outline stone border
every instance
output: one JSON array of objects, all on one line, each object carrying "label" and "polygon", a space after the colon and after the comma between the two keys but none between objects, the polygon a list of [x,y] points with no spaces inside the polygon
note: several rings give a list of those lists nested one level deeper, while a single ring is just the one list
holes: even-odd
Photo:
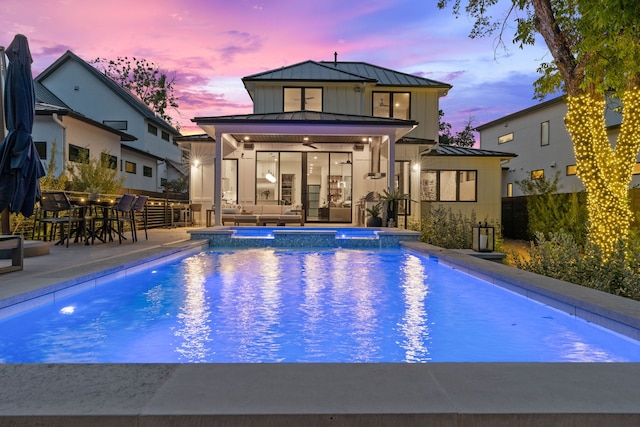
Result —
[{"label": "stone border", "polygon": [[402,246],[412,251],[437,258],[439,262],[498,286],[505,288],[583,319],[634,339],[640,341],[640,302],[552,278],[521,270],[501,264],[481,259],[468,255],[419,242],[401,242]]}]

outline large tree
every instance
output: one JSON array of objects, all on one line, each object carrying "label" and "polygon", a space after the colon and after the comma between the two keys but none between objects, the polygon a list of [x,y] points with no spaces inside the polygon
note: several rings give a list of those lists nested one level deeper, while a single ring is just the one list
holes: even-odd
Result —
[{"label": "large tree", "polygon": [[113,61],[103,58],[98,58],[91,62],[106,75],[122,87],[130,91],[167,122],[173,124],[172,117],[167,113],[169,108],[177,109],[178,105],[173,86],[175,76],[170,76],[159,68],[159,66],[142,58],[132,57],[119,57]]},{"label": "large tree", "polygon": [[[606,258],[611,255],[618,240],[628,237],[632,216],[629,203],[628,191],[640,146],[640,91],[638,87],[640,76],[640,2],[634,0],[511,0],[508,16],[496,20],[489,14],[500,0],[438,0],[438,7],[452,6],[454,14],[459,15],[463,10],[476,21],[470,34],[471,38],[489,35],[497,31],[501,40],[511,21],[515,23],[513,41],[521,47],[534,44],[540,37],[546,43],[553,60],[540,65],[541,78],[535,82],[536,93],[541,97],[561,89],[566,93],[568,109],[565,124],[573,142],[578,176],[586,187],[589,222],[588,238],[601,248]],[[623,120],[617,140],[612,145],[609,141],[605,121],[605,103],[614,98],[621,100]]]}]

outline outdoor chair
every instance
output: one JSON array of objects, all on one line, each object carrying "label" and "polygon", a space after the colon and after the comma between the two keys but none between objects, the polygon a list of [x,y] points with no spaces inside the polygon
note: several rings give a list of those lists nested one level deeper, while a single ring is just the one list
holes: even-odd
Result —
[{"label": "outdoor chair", "polygon": [[[148,240],[147,227],[148,226],[147,219],[147,213],[146,204],[148,200],[148,196],[140,195],[136,199],[132,206],[131,213],[133,219],[132,223],[134,228],[134,237],[137,242],[138,239],[137,234],[138,226],[137,224],[139,220],[142,222],[144,229],[145,235],[145,239]],[[143,216],[141,218],[137,218],[137,212]]]},{"label": "outdoor chair", "polygon": [[[84,239],[86,234],[85,231],[85,218],[77,214],[77,209],[71,202],[65,192],[60,191],[58,192],[43,192],[40,202],[40,208],[38,212],[34,217],[34,225],[33,234],[36,230],[43,232],[43,239],[47,241],[47,233],[52,241],[59,225],[60,230],[59,234],[60,238],[56,244],[62,244],[66,241],[67,248],[73,231],[77,232],[77,239]],[[48,234],[47,232],[47,226],[52,226]],[[75,224],[75,230],[72,228]]]},{"label": "outdoor chair", "polygon": [[115,231],[118,235],[119,243],[121,244],[124,237],[124,228],[125,224],[129,224],[131,231],[131,236],[132,242],[135,242],[135,227],[133,219],[132,207],[135,200],[135,196],[131,194],[124,194],[114,206],[109,211],[107,220],[109,223],[109,238],[111,242],[113,239],[111,233],[114,229],[114,222],[116,227]]}]

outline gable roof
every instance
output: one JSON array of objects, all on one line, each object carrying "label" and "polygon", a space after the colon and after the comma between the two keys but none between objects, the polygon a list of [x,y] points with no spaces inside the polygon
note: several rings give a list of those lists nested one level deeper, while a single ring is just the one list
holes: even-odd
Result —
[{"label": "gable roof", "polygon": [[322,61],[321,64],[339,69],[346,72],[362,76],[376,81],[378,85],[391,86],[414,86],[423,87],[446,88],[453,87],[449,84],[397,71],[382,67],[363,62],[336,62]]},{"label": "gable roof", "polygon": [[520,117],[525,116],[535,111],[543,109],[556,104],[566,102],[566,98],[565,94],[560,96],[556,97],[516,112],[499,118],[476,127],[475,130],[480,131],[490,128],[497,125],[502,125],[506,122]]},{"label": "gable roof", "polygon": [[43,85],[35,80],[34,83],[34,90],[36,103],[46,104],[63,108],[71,110],[71,108]]},{"label": "gable roof", "polygon": [[159,127],[168,131],[173,135],[181,135],[176,129],[164,120],[157,116],[157,114],[130,92],[123,88],[110,78],[70,51],[68,51],[36,77],[35,81],[41,84],[51,75],[68,61],[75,61],[129,105],[146,119],[158,125]]},{"label": "gable roof", "polygon": [[452,85],[397,71],[363,62],[335,62],[322,61],[318,62],[309,60],[300,63],[251,75],[243,78],[243,82],[248,91],[252,91],[254,82],[261,81],[276,81],[289,82],[304,81],[327,82],[345,82],[372,83],[382,86],[422,87],[450,89]]}]

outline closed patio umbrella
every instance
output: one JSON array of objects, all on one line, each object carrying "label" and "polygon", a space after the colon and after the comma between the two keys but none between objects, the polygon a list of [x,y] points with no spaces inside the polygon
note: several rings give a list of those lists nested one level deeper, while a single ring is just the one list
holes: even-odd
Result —
[{"label": "closed patio umbrella", "polygon": [[32,139],[32,132],[35,114],[35,97],[31,66],[32,60],[27,40],[24,35],[17,35],[5,51],[9,61],[5,83],[4,104],[7,135],[0,143],[0,211],[7,209],[14,213],[21,213],[27,217],[33,214],[35,204],[40,198],[39,179],[46,175]]}]

